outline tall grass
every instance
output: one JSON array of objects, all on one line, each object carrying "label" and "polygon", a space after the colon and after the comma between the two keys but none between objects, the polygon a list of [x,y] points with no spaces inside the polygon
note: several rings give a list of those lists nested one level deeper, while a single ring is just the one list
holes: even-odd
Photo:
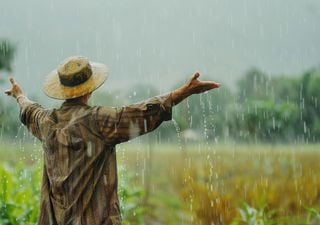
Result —
[{"label": "tall grass", "polygon": [[[162,145],[155,146],[151,155],[148,145],[119,145],[118,152],[119,176],[119,191],[122,205],[123,224],[172,224],[259,225],[273,224],[286,225],[305,225],[320,224],[319,218],[320,196],[320,170],[318,146],[193,146],[189,146],[183,150],[178,146]],[[15,158],[15,154],[6,154],[5,150],[0,151],[0,224],[35,224],[37,218],[41,175],[41,152],[30,149],[25,149]],[[148,160],[153,161],[152,167],[148,166]]]}]

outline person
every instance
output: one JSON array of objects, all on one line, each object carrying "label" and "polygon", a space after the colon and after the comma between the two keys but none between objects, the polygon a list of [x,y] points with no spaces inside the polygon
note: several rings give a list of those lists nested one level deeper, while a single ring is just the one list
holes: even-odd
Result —
[{"label": "person", "polygon": [[11,76],[10,80],[12,88],[5,93],[15,98],[20,108],[20,120],[36,138],[42,142],[44,153],[44,163],[40,202],[40,210],[38,220],[38,225],[114,225],[121,224],[121,219],[117,189],[117,169],[115,145],[147,133],[155,129],[164,121],[172,120],[172,107],[191,95],[204,92],[219,87],[218,83],[211,81],[199,81],[199,73],[195,73],[189,81],[179,88],[167,94],[150,98],[139,103],[121,107],[89,106],[88,101],[93,91],[104,83],[108,75],[106,65],[89,61],[86,57],[74,56],[68,58],[49,74],[43,86],[43,90],[48,97],[65,100],[59,109],[45,109],[38,104],[29,100],[23,93],[21,88]]}]

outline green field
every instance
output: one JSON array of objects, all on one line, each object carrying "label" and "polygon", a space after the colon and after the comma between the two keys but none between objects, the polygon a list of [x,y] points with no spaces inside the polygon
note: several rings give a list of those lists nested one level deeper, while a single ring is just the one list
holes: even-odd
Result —
[{"label": "green field", "polygon": [[[219,224],[286,224],[290,225],[307,224],[320,224],[319,216],[320,198],[320,182],[319,145],[290,146],[286,145],[229,145],[197,144],[187,145],[141,144],[134,142],[118,145],[119,190],[121,197],[124,224]],[[1,145],[0,158],[0,176],[1,180],[0,199],[0,224],[34,224],[36,220],[42,164],[41,146],[37,143],[33,144],[21,144],[13,142]]]}]

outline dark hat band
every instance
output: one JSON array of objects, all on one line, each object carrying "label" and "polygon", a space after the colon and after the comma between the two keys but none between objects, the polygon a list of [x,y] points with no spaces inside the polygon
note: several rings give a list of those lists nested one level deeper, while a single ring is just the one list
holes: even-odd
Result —
[{"label": "dark hat band", "polygon": [[65,86],[72,87],[79,85],[87,81],[92,75],[92,71],[90,67],[89,68],[85,68],[84,70],[78,72],[78,73],[66,76],[66,75],[59,74],[59,79],[61,84]]}]

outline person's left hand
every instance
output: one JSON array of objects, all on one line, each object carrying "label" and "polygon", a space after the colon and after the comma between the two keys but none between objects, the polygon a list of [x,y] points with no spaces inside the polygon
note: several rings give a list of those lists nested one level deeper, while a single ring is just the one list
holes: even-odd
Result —
[{"label": "person's left hand", "polygon": [[204,81],[198,80],[198,79],[200,75],[197,71],[192,77],[185,85],[186,89],[190,91],[191,94],[197,94],[205,92],[212,89],[219,88],[220,86],[220,84],[213,81]]},{"label": "person's left hand", "polygon": [[175,90],[171,93],[171,97],[174,104],[175,105],[179,103],[184,99],[188,97],[193,94],[197,94],[205,92],[212,89],[219,88],[220,84],[213,81],[202,81],[198,79],[200,75],[197,71],[187,83],[186,83],[181,87]]},{"label": "person's left hand", "polygon": [[22,95],[23,95],[23,92],[21,88],[15,81],[13,77],[10,77],[9,80],[12,85],[11,89],[10,90],[6,90],[5,93],[6,94],[9,96],[11,96],[15,98],[17,98]]}]

